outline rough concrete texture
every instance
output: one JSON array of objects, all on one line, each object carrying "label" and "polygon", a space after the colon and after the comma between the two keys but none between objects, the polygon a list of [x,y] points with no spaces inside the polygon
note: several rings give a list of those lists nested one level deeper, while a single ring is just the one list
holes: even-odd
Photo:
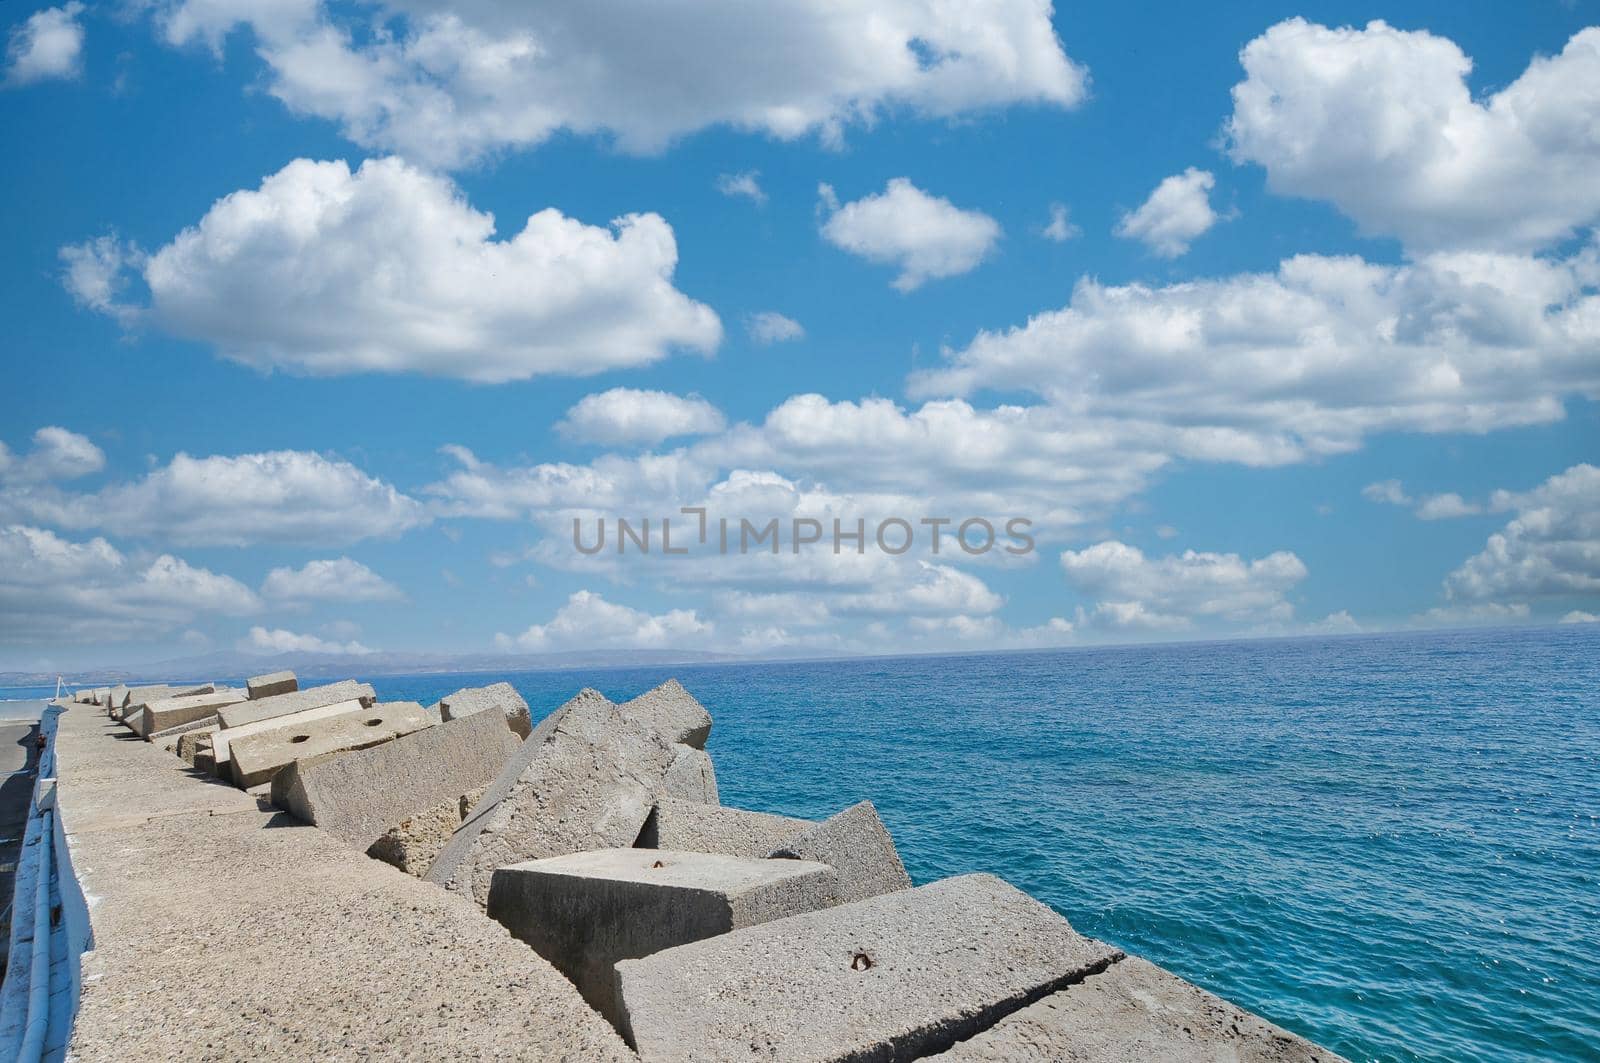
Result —
[{"label": "rough concrete texture", "polygon": [[298,691],[298,679],[293,671],[280,671],[274,673],[248,678],[246,684],[248,700],[258,700],[273,696]]},{"label": "rough concrete texture", "polygon": [[1081,937],[1055,912],[1000,880],[989,875],[968,875],[847,905],[763,924],[616,965],[625,1032],[645,1061],[802,1060],[833,1061],[906,1060],[942,1050],[1040,998],[1100,970],[1121,956],[1115,948]]},{"label": "rough concrete texture", "polygon": [[[83,992],[69,1055],[82,1063],[141,1063],[170,1060],[438,1059],[615,1061],[634,1059],[612,1029],[547,962],[463,900],[372,862],[320,831],[258,809],[253,799],[228,786],[198,780],[178,761],[143,743],[114,740],[115,727],[90,709],[65,714],[57,744],[58,804],[73,860],[89,903],[95,948],[83,957]],[[196,912],[204,912],[205,933],[194,933]]]},{"label": "rough concrete texture", "polygon": [[704,748],[712,726],[712,719],[708,711],[675,679],[670,679],[659,686],[618,706],[622,714],[635,719],[673,743],[681,743],[700,749]]},{"label": "rough concrete texture", "polygon": [[133,687],[128,688],[120,706],[125,710],[141,707],[151,701],[170,697],[180,693],[179,688],[164,684]]},{"label": "rough concrete texture", "polygon": [[635,845],[643,848],[683,850],[750,858],[764,858],[791,838],[816,825],[811,821],[663,797],[658,800]]},{"label": "rough concrete texture", "polygon": [[136,734],[140,734],[144,713],[144,706],[123,709],[124,714],[121,723]]},{"label": "rough concrete texture", "polygon": [[828,906],[833,890],[833,870],[821,864],[795,861],[751,860],[714,854],[613,848],[515,864],[494,871],[486,912],[572,980],[587,1001],[615,1024],[619,1022],[614,967],[617,962]]},{"label": "rough concrete texture", "polygon": [[376,700],[375,692],[370,685],[350,680],[244,702],[227,707],[220,712],[224,729],[229,729],[332,704],[358,699],[369,705]]},{"label": "rough concrete texture", "polygon": [[[373,747],[339,755],[298,758],[272,779],[272,804],[366,852],[387,830],[408,816],[460,799],[461,794],[488,786],[520,744],[503,717],[496,713],[482,713],[437,725],[417,706],[422,729]],[[458,816],[450,826],[452,833],[462,817]]]},{"label": "rough concrete texture", "polygon": [[314,722],[361,710],[364,706],[362,701],[355,699],[349,701],[327,705],[284,716],[275,717],[232,728],[223,727],[214,734],[212,745],[218,767],[222,769],[230,765],[232,744],[249,736],[267,733],[287,727],[301,727]]},{"label": "rough concrete texture", "polygon": [[[153,732],[148,736],[147,740],[153,743],[172,742],[183,735],[191,732],[203,730],[214,730],[220,727],[219,718],[214,714],[208,717],[204,717],[179,725],[159,731]],[[174,743],[171,748],[176,748]]]},{"label": "rough concrete texture", "polygon": [[480,905],[486,904],[493,870],[511,863],[595,849],[632,846],[655,801],[674,753],[672,744],[593,690],[584,690],[541,723],[508,761],[471,818],[462,824],[428,872],[429,880],[472,895]]},{"label": "rough concrete texture", "polygon": [[148,701],[145,705],[138,732],[148,739],[158,732],[216,715],[223,707],[245,700],[244,691],[225,688],[199,694],[190,694]]},{"label": "rough concrete texture", "polygon": [[719,804],[719,794],[712,760],[705,750],[681,744],[674,747],[674,755],[663,781],[661,796],[713,805]]},{"label": "rough concrete texture", "polygon": [[509,682],[501,682],[488,686],[458,690],[438,702],[441,719],[446,722],[461,719],[486,710],[497,709],[502,713],[510,728],[520,740],[527,738],[533,726],[527,703]]},{"label": "rough concrete texture", "polygon": [[300,759],[359,750],[432,726],[421,705],[415,702],[377,703],[368,708],[319,721],[249,736],[229,743],[234,779],[242,789],[269,783],[278,772]]},{"label": "rough concrete texture", "polygon": [[1008,1016],[994,1026],[934,1057],[942,1063],[1120,1063],[1131,1060],[1158,1060],[1189,1063],[1339,1063],[1342,1058],[1225,1001],[1142,959],[1131,957]]},{"label": "rough concrete texture", "polygon": [[210,748],[210,736],[215,733],[219,725],[213,724],[208,726],[184,733],[179,736],[176,753],[186,764],[194,765],[196,761],[196,755],[201,746],[202,738],[206,748]]},{"label": "rough concrete texture", "polygon": [[408,816],[389,828],[366,851],[368,856],[389,864],[410,875],[422,878],[461,823],[467,819],[484,795],[486,787],[482,787]]},{"label": "rough concrete texture", "polygon": [[815,860],[836,868],[839,876],[839,903],[848,903],[911,887],[911,883],[891,838],[870,801],[862,801],[791,838],[771,853],[774,858]]}]

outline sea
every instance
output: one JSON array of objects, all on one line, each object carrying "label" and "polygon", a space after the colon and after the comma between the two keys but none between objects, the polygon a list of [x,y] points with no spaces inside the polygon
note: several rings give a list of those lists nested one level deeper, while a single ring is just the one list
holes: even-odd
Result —
[{"label": "sea", "polygon": [[620,701],[675,675],[713,712],[712,752],[723,804],[818,819],[865,798],[875,803],[916,883],[977,871],[995,873],[1055,908],[1080,931],[1147,958],[1353,1060],[1600,1060],[1600,623],[1546,628],[1174,644],[1056,651],[532,672],[371,677],[382,699],[431,702],[459,687],[507,679],[523,693],[537,718],[586,685]]}]

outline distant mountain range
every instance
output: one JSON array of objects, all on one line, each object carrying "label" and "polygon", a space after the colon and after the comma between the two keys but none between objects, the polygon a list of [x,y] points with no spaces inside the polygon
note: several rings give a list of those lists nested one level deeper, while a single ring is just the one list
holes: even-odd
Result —
[{"label": "distant mountain range", "polygon": [[[435,654],[392,652],[357,654],[286,653],[274,655],[258,655],[227,651],[133,666],[96,668],[60,673],[69,686],[105,685],[127,681],[240,679],[281,670],[293,670],[299,677],[311,679],[359,678],[401,674],[552,670],[716,663],[750,659],[736,655],[671,649],[665,650],[602,650],[539,654]],[[0,672],[0,686],[53,685],[57,677],[56,672]]]}]

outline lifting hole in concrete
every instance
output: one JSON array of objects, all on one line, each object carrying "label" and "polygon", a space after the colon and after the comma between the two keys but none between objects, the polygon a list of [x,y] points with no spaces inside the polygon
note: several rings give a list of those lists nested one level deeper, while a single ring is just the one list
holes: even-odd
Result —
[{"label": "lifting hole in concrete", "polygon": [[365,721],[365,726],[371,727],[380,726],[384,721],[380,718],[375,718]]},{"label": "lifting hole in concrete", "polygon": [[853,955],[851,963],[851,970],[864,971],[869,969],[874,966],[874,962],[870,956],[864,952],[859,952]]},{"label": "lifting hole in concrete", "polygon": [[305,742],[309,740],[310,735],[295,735],[290,740],[291,742],[296,744]]}]

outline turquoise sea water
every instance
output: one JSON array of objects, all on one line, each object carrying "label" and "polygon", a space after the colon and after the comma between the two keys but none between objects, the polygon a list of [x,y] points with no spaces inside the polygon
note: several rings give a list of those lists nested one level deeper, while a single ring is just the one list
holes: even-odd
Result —
[{"label": "turquoise sea water", "polygon": [[[1081,931],[1147,957],[1356,1060],[1594,1060],[1600,1057],[1600,625],[1551,629],[1203,644],[1040,653],[517,674],[511,678],[538,715],[586,684],[621,699],[675,674],[714,712],[713,752],[724,804],[818,818],[866,796],[876,802],[917,882],[980,869],[997,873],[1058,909]],[[471,676],[379,677],[381,697],[429,702],[472,680]]]}]

